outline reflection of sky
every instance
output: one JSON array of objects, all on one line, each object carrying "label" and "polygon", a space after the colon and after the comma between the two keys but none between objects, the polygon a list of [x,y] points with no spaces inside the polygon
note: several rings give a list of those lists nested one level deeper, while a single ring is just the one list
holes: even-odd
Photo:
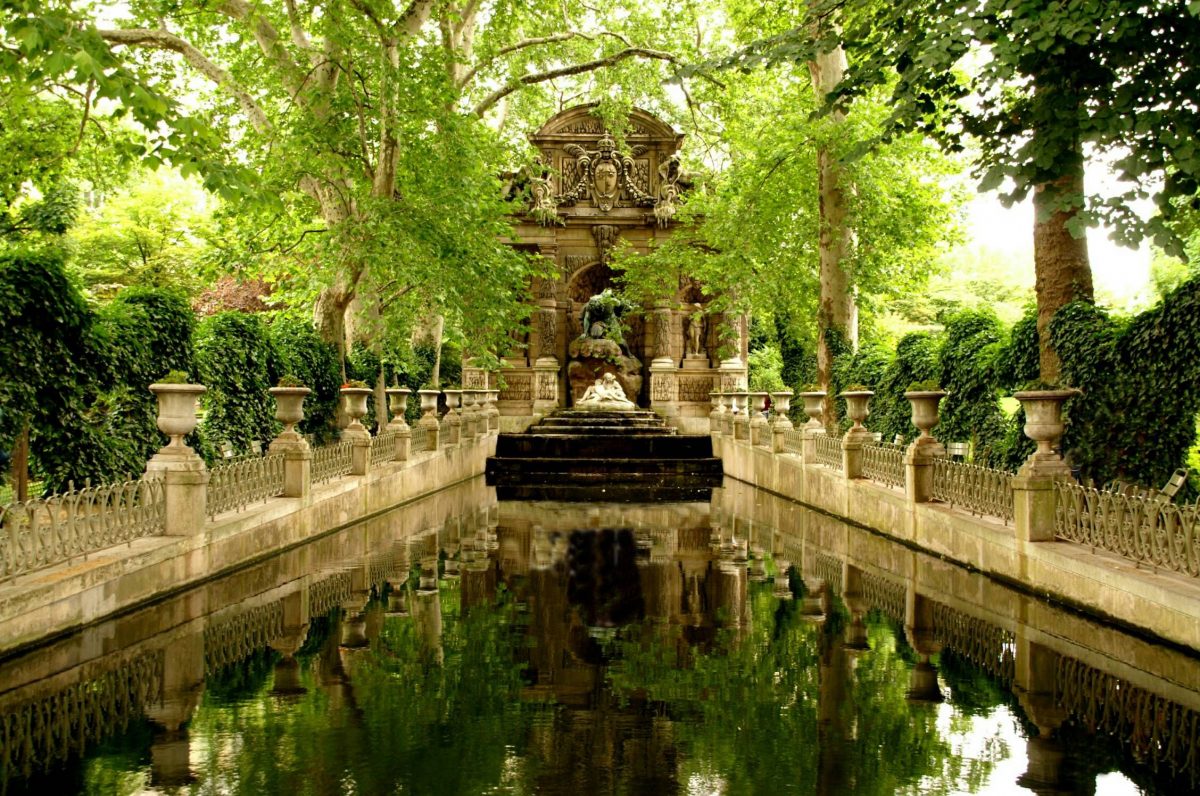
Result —
[{"label": "reflection of sky", "polygon": [[[964,735],[955,734],[950,727],[957,710],[951,702],[945,702],[938,706],[937,726],[940,735],[954,746],[954,752],[968,759],[983,759],[995,761],[992,771],[978,791],[973,792],[973,796],[1009,796],[1015,792],[1026,793],[1032,792],[1015,784],[1027,767],[1026,741],[1017,730],[1017,720],[1006,706],[997,706],[988,716],[969,716],[970,728]],[[1122,774],[1114,772],[1097,776],[1095,793],[1099,796],[1135,796],[1142,792]],[[949,695],[951,689],[941,680],[942,690]],[[955,790],[951,794],[967,794],[967,791]]]}]

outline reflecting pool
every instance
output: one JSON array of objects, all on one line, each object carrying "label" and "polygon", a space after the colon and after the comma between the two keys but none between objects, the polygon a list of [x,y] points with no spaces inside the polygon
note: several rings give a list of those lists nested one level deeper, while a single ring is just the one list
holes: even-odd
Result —
[{"label": "reflecting pool", "polygon": [[598,794],[1189,793],[1200,789],[1200,663],[1190,655],[1106,626],[840,521],[736,484],[717,490],[711,503],[610,505],[504,502],[474,481],[333,534],[116,620],[0,660],[0,793],[489,794]]}]

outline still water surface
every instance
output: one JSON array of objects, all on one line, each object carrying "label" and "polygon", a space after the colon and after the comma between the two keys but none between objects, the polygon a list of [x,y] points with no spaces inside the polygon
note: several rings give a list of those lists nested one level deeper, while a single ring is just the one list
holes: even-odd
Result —
[{"label": "still water surface", "polygon": [[0,794],[597,794],[1190,793],[1200,787],[1200,665],[1190,656],[1131,637],[830,518],[737,485],[716,492],[711,504],[621,505],[502,503],[475,482],[332,535],[116,621],[0,663]]}]

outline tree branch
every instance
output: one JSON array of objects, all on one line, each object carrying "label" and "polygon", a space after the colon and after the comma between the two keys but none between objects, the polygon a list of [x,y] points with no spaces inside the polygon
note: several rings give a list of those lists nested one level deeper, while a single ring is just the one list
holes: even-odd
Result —
[{"label": "tree branch", "polygon": [[97,30],[104,40],[117,45],[172,51],[181,55],[190,66],[233,96],[254,127],[261,132],[270,131],[271,125],[264,111],[249,93],[238,85],[229,72],[211,61],[193,45],[172,33],[160,30],[139,29]]},{"label": "tree branch", "polygon": [[[503,98],[523,87],[556,79],[561,77],[579,74],[613,66],[631,58],[641,58],[649,60],[661,60],[680,67],[684,64],[675,56],[666,52],[643,48],[634,47],[621,50],[605,57],[582,63],[526,75],[511,83],[495,91],[474,107],[473,112],[480,117]],[[704,77],[719,86],[724,87],[723,83],[710,76]]]},{"label": "tree branch", "polygon": [[217,11],[233,19],[249,24],[261,51],[275,63],[280,72],[284,85],[293,96],[298,96],[301,86],[295,78],[299,68],[282,43],[278,32],[271,23],[244,0],[223,0],[214,7]]},{"label": "tree branch", "polygon": [[295,0],[284,0],[284,4],[286,9],[292,40],[297,47],[303,50],[312,50],[314,49],[311,41],[304,30],[297,11]]}]

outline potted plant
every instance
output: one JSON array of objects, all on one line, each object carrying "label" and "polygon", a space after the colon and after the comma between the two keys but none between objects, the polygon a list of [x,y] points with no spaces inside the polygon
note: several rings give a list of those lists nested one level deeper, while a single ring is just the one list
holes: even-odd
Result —
[{"label": "potted plant", "polygon": [[920,433],[914,444],[921,446],[939,444],[930,432],[939,423],[939,403],[948,393],[942,389],[935,379],[921,382],[912,382],[903,396],[910,402],[912,409],[911,420]]},{"label": "potted plant", "polygon": [[294,428],[303,418],[303,403],[305,398],[312,391],[293,376],[286,375],[279,379],[277,386],[273,387],[268,390],[275,400],[276,404],[275,417],[284,425],[284,429],[280,436],[290,438],[298,435]]},{"label": "potted plant", "polygon": [[815,384],[803,385],[798,395],[804,402],[803,410],[808,419],[804,428],[816,431],[825,429],[821,420],[823,406],[827,393]]},{"label": "potted plant", "polygon": [[838,395],[846,401],[847,409],[847,414],[853,423],[852,427],[848,430],[847,435],[858,436],[869,436],[870,433],[863,425],[869,414],[869,400],[875,393],[864,385],[851,385]]},{"label": "potted plant", "polygon": [[1063,404],[1069,399],[1082,394],[1079,389],[1041,382],[1032,382],[1013,396],[1020,401],[1026,416],[1024,428],[1025,434],[1037,443],[1037,449],[1021,468],[1023,472],[1033,475],[1055,475],[1069,473],[1068,467],[1056,450],[1065,430],[1062,415]]},{"label": "potted plant", "polygon": [[197,424],[196,404],[199,396],[206,392],[206,386],[189,383],[187,373],[177,370],[172,370],[159,380],[149,385],[149,389],[155,394],[158,402],[157,428],[171,439],[163,452],[181,452],[190,453],[192,449],[183,443],[183,438],[194,430]]}]

